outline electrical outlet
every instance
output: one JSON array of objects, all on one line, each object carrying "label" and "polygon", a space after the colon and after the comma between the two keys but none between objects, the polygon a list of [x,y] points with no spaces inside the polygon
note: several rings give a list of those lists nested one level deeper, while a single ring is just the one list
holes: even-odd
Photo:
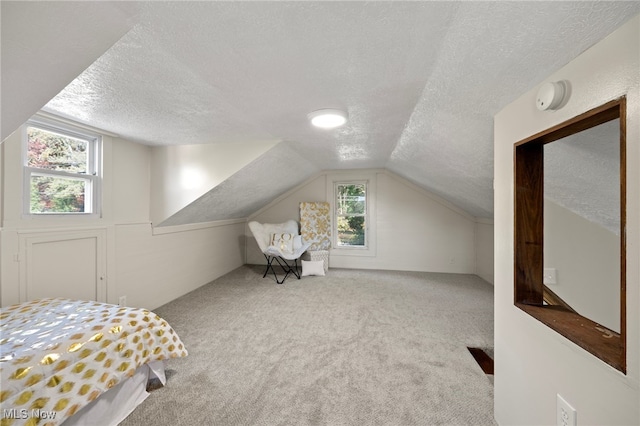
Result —
[{"label": "electrical outlet", "polygon": [[122,295],[124,296],[120,296],[118,300],[118,305],[121,306],[126,306],[127,302],[126,299],[126,295]]},{"label": "electrical outlet", "polygon": [[557,426],[577,426],[577,412],[561,395],[557,394]]},{"label": "electrical outlet", "polygon": [[547,285],[552,284],[557,284],[557,272],[555,268],[544,268],[543,275],[543,284]]}]

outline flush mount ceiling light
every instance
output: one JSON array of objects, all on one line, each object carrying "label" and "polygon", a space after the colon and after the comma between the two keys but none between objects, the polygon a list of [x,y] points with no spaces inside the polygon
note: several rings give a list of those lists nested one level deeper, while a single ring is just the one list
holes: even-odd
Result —
[{"label": "flush mount ceiling light", "polygon": [[336,109],[323,109],[315,111],[308,114],[308,117],[312,124],[316,127],[327,129],[335,128],[341,126],[346,123],[347,119],[347,113],[344,111]]}]

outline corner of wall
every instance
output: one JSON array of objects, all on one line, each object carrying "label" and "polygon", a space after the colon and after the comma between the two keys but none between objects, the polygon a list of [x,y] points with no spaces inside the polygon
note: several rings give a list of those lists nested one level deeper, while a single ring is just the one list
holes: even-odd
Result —
[{"label": "corner of wall", "polygon": [[474,228],[475,268],[475,274],[494,286],[494,236],[493,238],[494,228],[493,219],[483,218],[476,218]]},{"label": "corner of wall", "polygon": [[266,205],[262,207],[258,210],[247,217],[247,222],[254,220],[258,217],[266,212],[293,194],[304,189],[308,185],[320,177],[326,175],[326,171],[321,171],[314,174],[303,182],[274,199]]},{"label": "corner of wall", "polygon": [[151,200],[151,214],[152,222],[158,224],[181,210],[206,193],[279,144],[281,141],[259,141],[234,144],[230,143],[161,146],[153,148],[151,169],[152,177]]}]

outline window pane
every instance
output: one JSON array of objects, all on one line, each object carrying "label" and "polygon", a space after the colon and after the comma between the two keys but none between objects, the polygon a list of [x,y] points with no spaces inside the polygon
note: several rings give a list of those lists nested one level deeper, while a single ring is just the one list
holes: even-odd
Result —
[{"label": "window pane", "polygon": [[338,194],[337,213],[339,215],[364,214],[366,210],[366,190],[364,184],[358,184],[354,185],[338,185],[337,190]]},{"label": "window pane", "polygon": [[86,188],[88,181],[81,179],[74,179],[58,177],[31,175],[30,210],[31,213],[68,213],[72,212],[89,213],[85,208]]},{"label": "window pane", "polygon": [[338,229],[337,242],[338,246],[365,246],[365,216],[353,216],[349,217],[337,217],[337,231]]},{"label": "window pane", "polygon": [[88,141],[47,131],[34,127],[27,127],[27,134],[28,143],[27,156],[27,166],[37,168],[52,170],[60,170],[69,172],[86,174],[88,171],[87,167],[88,153]]}]

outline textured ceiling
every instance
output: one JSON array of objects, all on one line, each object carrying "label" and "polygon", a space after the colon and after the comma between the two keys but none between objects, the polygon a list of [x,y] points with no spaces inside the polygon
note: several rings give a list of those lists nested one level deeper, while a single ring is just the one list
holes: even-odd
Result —
[{"label": "textured ceiling", "polygon": [[[276,161],[287,148],[292,159],[308,166],[290,169],[284,187],[260,187],[262,205],[318,170],[385,167],[452,202],[477,217],[493,217],[493,115],[522,93],[542,83],[544,79],[640,11],[638,2],[182,2],[135,2],[129,15],[137,24],[45,106],[46,111],[70,117],[148,145],[219,143],[280,140],[285,141],[166,222],[174,224],[231,217],[262,207],[255,203],[232,205],[227,190],[257,195],[251,188],[260,182],[273,181],[267,164]],[[350,118],[346,126],[329,132],[310,128],[305,114],[318,108],[346,108]]]},{"label": "textured ceiling", "polygon": [[617,119],[546,145],[544,149],[544,196],[590,221],[601,225],[615,234],[620,236],[620,121]]},{"label": "textured ceiling", "polygon": [[20,126],[62,89],[71,82],[119,39],[131,29],[136,20],[138,7],[131,2],[69,2],[7,1],[3,0],[0,5],[2,19],[1,32],[1,134],[0,141],[4,139]]}]

